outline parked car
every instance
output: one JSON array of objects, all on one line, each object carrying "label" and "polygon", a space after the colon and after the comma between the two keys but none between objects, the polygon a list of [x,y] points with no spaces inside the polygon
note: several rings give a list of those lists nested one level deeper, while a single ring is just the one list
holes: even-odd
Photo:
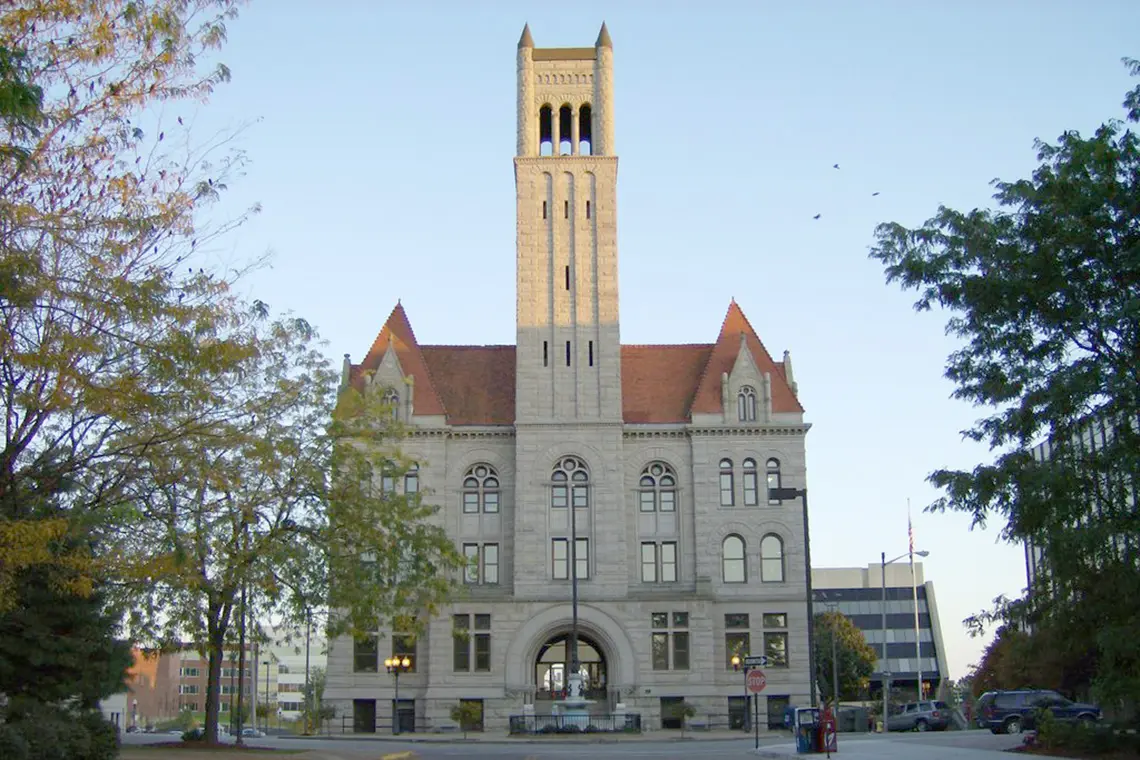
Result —
[{"label": "parked car", "polygon": [[902,705],[897,713],[892,714],[887,718],[887,731],[915,731],[945,730],[950,724],[950,708],[944,701],[923,701]]},{"label": "parked car", "polygon": [[265,737],[266,734],[260,730],[255,728],[244,728],[241,733],[242,737],[247,737],[260,738]]},{"label": "parked car", "polygon": [[1101,711],[1098,706],[1071,701],[1054,690],[1012,690],[986,692],[976,701],[978,727],[988,728],[994,733],[1016,734],[1026,729],[1034,729],[1037,710],[1048,709],[1056,720],[1067,722],[1081,722],[1092,723],[1100,719]]}]

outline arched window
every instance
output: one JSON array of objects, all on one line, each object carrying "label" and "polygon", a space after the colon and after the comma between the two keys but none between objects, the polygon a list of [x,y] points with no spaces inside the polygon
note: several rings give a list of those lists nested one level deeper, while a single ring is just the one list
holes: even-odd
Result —
[{"label": "arched window", "polygon": [[578,151],[579,155],[592,155],[592,110],[589,103],[581,105],[578,115],[579,121],[579,142]]},{"label": "arched window", "polygon": [[676,508],[676,478],[674,470],[668,465],[662,462],[653,462],[644,469],[639,480],[639,492],[640,512],[674,512]]},{"label": "arched window", "polygon": [[559,144],[557,147],[557,155],[571,155],[573,151],[572,133],[574,116],[572,107],[568,104],[563,104],[559,110]]},{"label": "arched window", "polygon": [[742,386],[738,393],[738,417],[740,421],[756,421],[756,391],[750,386]]},{"label": "arched window", "polygon": [[575,457],[563,457],[556,466],[552,474],[551,506],[555,508],[566,508],[571,502],[575,508],[585,508],[589,506],[589,471],[583,461]]},{"label": "arched window", "polygon": [[746,458],[743,462],[743,497],[745,506],[758,506],[758,481],[757,464],[755,460],[751,458]]},{"label": "arched window", "polygon": [[723,542],[722,551],[723,579],[725,583],[745,583],[747,578],[745,552],[745,541],[739,536],[734,534],[726,537]]},{"label": "arched window", "polygon": [[382,402],[386,407],[385,412],[389,418],[394,420],[399,419],[399,395],[394,388],[387,388],[384,392],[382,398]]},{"label": "arched window", "polygon": [[554,154],[553,137],[553,110],[550,104],[545,104],[540,108],[539,117],[539,154],[543,156],[549,156]]},{"label": "arched window", "polygon": [[779,536],[772,533],[764,536],[760,543],[761,565],[761,582],[776,583],[784,582],[784,560],[783,543]]},{"label": "arched window", "polygon": [[487,464],[476,464],[467,471],[463,483],[463,512],[468,514],[487,513],[498,513],[500,504],[500,483],[496,471]]},{"label": "arched window", "polygon": [[[780,463],[778,459],[770,458],[766,462],[767,478],[767,487],[769,490],[781,488]],[[778,505],[782,503],[782,499],[769,497],[768,504],[773,505]]]},{"label": "arched window", "polygon": [[719,477],[720,502],[721,506],[734,506],[734,491],[733,464],[730,459],[725,458],[720,460],[719,467],[720,468]]},{"label": "arched window", "polygon": [[412,464],[405,474],[404,481],[404,490],[407,495],[418,493],[419,489],[418,464]]}]

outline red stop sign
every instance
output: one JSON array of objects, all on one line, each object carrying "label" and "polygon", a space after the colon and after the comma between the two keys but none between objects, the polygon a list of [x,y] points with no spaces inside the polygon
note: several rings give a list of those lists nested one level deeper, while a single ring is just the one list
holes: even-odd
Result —
[{"label": "red stop sign", "polygon": [[766,687],[766,677],[762,670],[755,669],[749,671],[746,677],[746,682],[749,693],[759,693]]}]

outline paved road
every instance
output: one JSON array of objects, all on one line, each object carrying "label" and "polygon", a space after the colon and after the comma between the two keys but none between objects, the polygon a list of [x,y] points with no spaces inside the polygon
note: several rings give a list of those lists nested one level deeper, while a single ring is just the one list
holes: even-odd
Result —
[{"label": "paved road", "polygon": [[[724,739],[656,740],[652,738],[605,743],[597,741],[514,740],[453,742],[407,742],[394,739],[308,738],[266,737],[246,741],[254,746],[311,751],[313,760],[431,760],[462,757],[514,760],[558,760],[588,756],[593,760],[648,758],[689,758],[695,755],[715,760],[757,757],[752,738]],[[840,758],[905,758],[983,760],[1003,756],[997,753],[1020,744],[1020,737],[973,730],[935,733],[856,736],[840,735]],[[772,734],[761,738],[762,750],[767,757],[795,755],[788,734]],[[172,735],[124,735],[123,744],[145,744],[176,740]]]}]

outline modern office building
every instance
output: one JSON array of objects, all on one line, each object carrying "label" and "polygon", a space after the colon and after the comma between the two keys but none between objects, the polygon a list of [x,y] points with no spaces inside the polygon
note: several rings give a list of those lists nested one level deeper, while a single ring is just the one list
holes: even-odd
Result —
[{"label": "modern office building", "polygon": [[[849,617],[863,633],[866,639],[880,654],[869,688],[869,697],[876,698],[881,694],[885,674],[889,677],[891,688],[898,688],[912,695],[917,693],[918,674],[921,669],[925,695],[937,694],[939,686],[949,677],[933,583],[925,580],[922,562],[916,562],[913,585],[909,562],[886,565],[886,616],[884,630],[882,564],[875,563],[863,568],[812,568],[814,607],[817,614],[833,609]],[[916,628],[914,597],[917,589],[918,617]],[[886,644],[886,663],[881,659],[884,640]],[[915,642],[921,641],[921,660]]]},{"label": "modern office building", "polygon": [[[749,708],[732,655],[768,655],[763,707],[779,726],[785,705],[810,701],[805,510],[801,498],[769,499],[769,486],[801,491],[806,487],[804,414],[788,354],[774,360],[734,300],[713,343],[681,345],[622,345],[619,332],[614,71],[614,49],[604,24],[594,47],[538,48],[525,28],[517,48],[516,252],[516,345],[420,345],[402,306],[397,305],[361,363],[345,362],[344,382],[387,400],[410,432],[400,446],[421,465],[394,489],[420,489],[442,508],[439,518],[469,563],[462,577],[472,592],[431,620],[417,640],[386,629],[364,640],[332,640],[326,698],[360,731],[388,730],[396,719],[405,731],[447,720],[449,708],[464,701],[483,711],[485,727],[503,729],[512,714],[549,712],[567,686],[567,640],[572,628],[572,576],[578,578],[581,674],[594,712],[638,712],[645,727],[679,727],[678,706],[685,700],[703,713],[742,718]],[[436,303],[437,309],[497,308],[502,294],[472,294],[471,304]],[[395,682],[382,663],[390,654],[408,658],[412,668]]]}]

